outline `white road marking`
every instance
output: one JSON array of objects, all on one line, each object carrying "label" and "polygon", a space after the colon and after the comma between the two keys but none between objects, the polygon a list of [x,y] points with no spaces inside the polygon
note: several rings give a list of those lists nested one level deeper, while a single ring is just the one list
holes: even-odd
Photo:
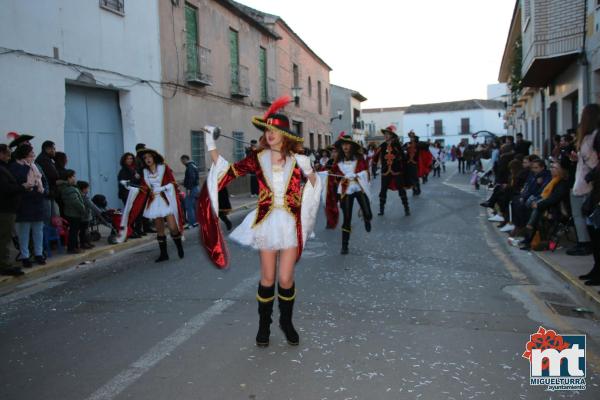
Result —
[{"label": "white road marking", "polygon": [[[213,318],[219,315],[236,302],[232,300],[221,299],[206,310],[190,319],[170,335],[155,345],[137,360],[130,365],[93,393],[87,400],[106,400],[113,399],[125,390],[157,364],[193,336]],[[238,298],[246,291],[257,284],[260,275],[256,274],[245,280],[224,296],[224,298]]]}]

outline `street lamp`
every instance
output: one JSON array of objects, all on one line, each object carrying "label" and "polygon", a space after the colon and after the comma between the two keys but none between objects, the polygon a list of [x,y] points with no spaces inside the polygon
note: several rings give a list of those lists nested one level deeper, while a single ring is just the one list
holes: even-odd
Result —
[{"label": "street lamp", "polygon": [[299,103],[300,98],[302,90],[302,88],[300,87],[293,87],[291,89],[292,91],[292,95],[294,99],[295,104],[298,105]]},{"label": "street lamp", "polygon": [[344,111],[340,109],[338,109],[337,112],[337,116],[333,117],[330,118],[330,123],[337,119],[341,120],[344,113]]}]

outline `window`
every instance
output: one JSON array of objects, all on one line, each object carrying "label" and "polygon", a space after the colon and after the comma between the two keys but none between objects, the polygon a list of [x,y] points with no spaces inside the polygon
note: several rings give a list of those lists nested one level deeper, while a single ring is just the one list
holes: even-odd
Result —
[{"label": "window", "polygon": [[239,93],[240,86],[239,73],[239,41],[238,32],[230,28],[229,34],[230,50],[230,61],[231,83],[231,93]]},{"label": "window", "polygon": [[232,142],[234,143],[233,148],[233,158],[235,162],[242,160],[245,156],[245,150],[243,140],[244,142],[244,132],[235,131],[233,133],[232,131],[232,136],[235,140]]},{"label": "window", "polygon": [[124,15],[124,0],[99,0],[100,7],[105,9],[116,13],[122,15]]},{"label": "window", "polygon": [[318,101],[318,113],[321,114],[322,114],[322,94],[321,81],[318,81],[317,87],[318,93],[317,91]]},{"label": "window", "polygon": [[470,132],[470,119],[468,118],[462,118],[461,121],[461,128],[460,133],[463,134],[469,134]]},{"label": "window", "polygon": [[185,6],[186,41],[187,63],[187,76],[188,80],[195,79],[199,76],[198,59],[198,26],[197,9],[194,7],[186,3]]},{"label": "window", "polygon": [[314,148],[314,134],[315,133],[311,132],[309,134],[309,147],[312,151]]},{"label": "window", "polygon": [[329,103],[329,93],[327,87],[325,90],[325,104],[328,105]]},{"label": "window", "polygon": [[317,149],[322,149],[322,135],[320,134],[318,134],[317,139]]},{"label": "window", "polygon": [[297,133],[299,136],[303,137],[302,126],[302,122],[296,121],[292,121],[292,128],[293,132]]},{"label": "window", "polygon": [[312,95],[312,84],[311,77],[308,77],[308,84],[307,82],[308,88],[308,96],[311,97]]},{"label": "window", "polygon": [[[298,88],[299,86],[299,72],[298,65],[294,64],[293,65],[292,71],[293,75],[293,88]],[[296,106],[299,106],[300,102],[300,98],[295,96],[294,101]]]},{"label": "window", "polygon": [[444,134],[443,129],[443,121],[441,120],[435,120],[434,123],[434,135],[442,135]]},{"label": "window", "polygon": [[200,131],[191,131],[191,158],[197,166],[200,172],[205,172],[205,158],[204,137],[204,133]]},{"label": "window", "polygon": [[259,76],[261,88],[261,99],[262,103],[268,103],[267,75],[267,58],[266,49],[260,46],[259,53],[259,72],[260,76]]}]

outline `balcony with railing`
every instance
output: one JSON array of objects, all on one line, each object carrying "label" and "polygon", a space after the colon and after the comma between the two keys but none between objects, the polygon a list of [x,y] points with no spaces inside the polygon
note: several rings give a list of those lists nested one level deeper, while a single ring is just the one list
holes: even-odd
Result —
[{"label": "balcony with railing", "polygon": [[242,65],[238,65],[236,69],[232,69],[231,84],[231,96],[238,98],[244,98],[250,96],[249,73],[249,68]]},{"label": "balcony with railing", "polygon": [[201,46],[195,46],[195,52],[194,50],[188,53],[188,61],[186,75],[186,79],[189,84],[203,86],[207,86],[212,85],[211,50]]}]

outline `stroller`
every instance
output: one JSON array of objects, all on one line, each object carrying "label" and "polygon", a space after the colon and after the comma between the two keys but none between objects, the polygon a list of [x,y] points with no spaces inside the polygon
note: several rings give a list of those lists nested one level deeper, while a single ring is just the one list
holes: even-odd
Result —
[{"label": "stroller", "polygon": [[105,196],[101,194],[97,194],[92,197],[91,201],[95,207],[92,210],[92,219],[90,222],[90,237],[93,241],[97,241],[101,239],[101,235],[98,226],[103,225],[110,228],[111,232],[109,235],[107,240],[109,244],[117,244],[117,239],[118,225],[115,227],[115,215],[118,214],[117,210],[108,208],[108,204]]}]

